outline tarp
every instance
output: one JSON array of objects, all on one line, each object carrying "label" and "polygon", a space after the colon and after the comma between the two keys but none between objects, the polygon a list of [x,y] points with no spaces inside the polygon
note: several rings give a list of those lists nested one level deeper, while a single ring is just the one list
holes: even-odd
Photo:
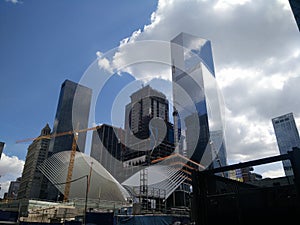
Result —
[{"label": "tarp", "polygon": [[169,215],[140,215],[136,216],[119,216],[115,218],[116,220],[116,225],[163,225],[188,224],[189,221],[188,218],[184,217],[180,217]]},{"label": "tarp", "polygon": [[9,221],[16,222],[18,218],[18,212],[4,211],[0,210],[0,221]]},{"label": "tarp", "polygon": [[110,212],[105,213],[105,212],[98,213],[94,212],[87,212],[86,219],[87,225],[114,225],[114,214]]}]

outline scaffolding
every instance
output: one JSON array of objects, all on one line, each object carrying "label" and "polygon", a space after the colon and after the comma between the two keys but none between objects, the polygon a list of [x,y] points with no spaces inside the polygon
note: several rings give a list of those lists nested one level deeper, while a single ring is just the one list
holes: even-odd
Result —
[{"label": "scaffolding", "polygon": [[149,213],[160,213],[165,212],[166,206],[166,201],[165,203],[166,195],[166,191],[158,188],[148,187],[148,172],[147,168],[145,168],[140,171],[140,186],[133,189],[133,191],[139,200],[138,204],[136,204],[137,212],[142,214]]}]

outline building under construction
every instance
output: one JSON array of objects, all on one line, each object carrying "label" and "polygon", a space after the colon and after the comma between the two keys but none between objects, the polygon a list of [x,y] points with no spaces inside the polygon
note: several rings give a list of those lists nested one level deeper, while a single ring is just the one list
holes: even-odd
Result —
[{"label": "building under construction", "polygon": [[125,141],[127,148],[123,155],[124,165],[130,166],[135,165],[149,164],[152,160],[170,155],[174,150],[174,132],[172,124],[169,121],[169,102],[164,94],[147,85],[131,95],[131,102],[126,106],[125,115],[125,128],[126,134]]}]

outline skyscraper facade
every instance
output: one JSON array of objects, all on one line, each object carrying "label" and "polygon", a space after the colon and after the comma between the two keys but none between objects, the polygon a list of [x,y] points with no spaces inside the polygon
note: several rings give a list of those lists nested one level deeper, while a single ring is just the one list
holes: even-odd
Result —
[{"label": "skyscraper facade", "polygon": [[215,73],[212,53],[211,42],[207,40],[185,33],[179,33],[171,42],[172,77],[173,85],[173,103],[176,114],[174,125],[176,125],[174,133],[181,133],[176,148],[178,148],[181,138],[185,138],[185,144],[181,145],[183,149],[179,149],[178,152],[183,154],[194,161],[200,163],[206,167],[218,167],[227,165],[227,157],[224,136],[224,128],[221,108],[218,90],[215,78]]},{"label": "skyscraper facade", "polygon": [[9,187],[7,194],[7,199],[17,199],[18,194],[20,185],[21,177],[20,177],[15,180],[17,181],[11,181]]},{"label": "skyscraper facade", "polygon": [[[300,140],[298,131],[294,118],[293,113],[289,113],[272,119],[272,122],[274,129],[276,137],[279,150],[281,154],[284,154],[292,150],[293,147],[299,147],[300,149]],[[283,165],[286,177],[287,176],[289,176],[293,175],[293,172],[291,164],[289,160],[283,160]]]},{"label": "skyscraper facade", "polygon": [[[46,137],[38,139],[33,141],[33,142],[28,148],[28,149],[24,166],[21,179],[20,186],[18,193],[18,199],[37,199],[41,198],[44,199],[47,197],[45,191],[46,193],[47,186],[45,183],[45,179],[43,175],[37,167],[47,158],[48,153],[48,149],[50,140]],[[50,134],[51,130],[48,123],[41,131],[40,137]]]},{"label": "skyscraper facade", "polygon": [[164,94],[147,85],[131,95],[131,102],[126,106],[125,113],[125,126],[126,136],[125,134],[126,151],[123,156],[123,160],[131,164],[131,159],[135,159],[133,163],[136,165],[138,164],[149,163],[151,160],[169,155],[174,151],[174,144],[173,126],[169,121],[169,102]]},{"label": "skyscraper facade", "polygon": [[300,4],[299,0],[289,0],[289,3],[293,13],[296,23],[298,27],[299,32],[300,30]]},{"label": "skyscraper facade", "polygon": [[5,143],[4,142],[0,142],[0,160],[1,158],[1,157]]},{"label": "skyscraper facade", "polygon": [[90,155],[95,159],[100,162],[103,167],[115,178],[119,181],[124,178],[120,176],[124,174],[119,172],[122,171],[122,155],[125,148],[124,142],[125,131],[121,128],[114,127],[110,125],[104,124],[97,127],[96,131],[93,131],[91,151]]},{"label": "skyscraper facade", "polygon": [[[83,129],[87,128],[88,124],[89,114],[91,101],[92,91],[91,89],[84,86],[76,83],[69,80],[65,80],[61,86],[61,89],[57,109],[54,123],[53,130],[54,135],[60,133],[65,132],[72,131],[76,129]],[[74,136],[73,133],[69,135],[57,136],[51,140],[50,144],[49,151],[55,153],[63,151],[71,150]],[[81,131],[78,135],[77,146],[77,150],[83,152],[85,147],[86,137],[86,133]]]}]

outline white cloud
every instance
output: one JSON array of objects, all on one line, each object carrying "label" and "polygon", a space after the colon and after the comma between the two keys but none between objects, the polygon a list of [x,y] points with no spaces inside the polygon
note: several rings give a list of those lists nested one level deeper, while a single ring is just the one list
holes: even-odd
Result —
[{"label": "white cloud", "polygon": [[214,5],[214,9],[219,10],[227,10],[233,8],[234,8],[235,5],[243,5],[251,0],[220,0]]},{"label": "white cloud", "polygon": [[[272,1],[258,0],[253,1],[249,0],[238,1],[228,0],[213,0],[209,1],[201,0],[159,0],[156,11],[151,14],[151,23],[136,31],[129,37],[121,41],[119,51],[115,58],[115,66],[124,63],[126,52],[124,46],[129,43],[137,43],[143,40],[156,40],[168,42],[181,32],[186,32],[207,39],[211,40],[212,44],[217,80],[225,98],[226,110],[230,114],[226,118],[227,127],[226,131],[228,155],[229,161],[235,162],[249,160],[278,154],[277,146],[271,121],[273,117],[293,111],[298,125],[300,120],[300,103],[298,99],[299,94],[300,70],[299,58],[300,52],[299,40],[300,36],[287,0]],[[161,67],[155,67],[140,65],[133,67],[129,67],[127,71],[142,79],[148,76],[152,77],[157,76]],[[280,168],[273,171],[265,171],[265,174],[280,174]],[[171,71],[164,67],[164,77],[170,77]],[[131,52],[138,58],[141,52]]]},{"label": "white cloud", "polygon": [[14,4],[22,4],[24,2],[17,0],[6,0],[6,2],[10,2]]},{"label": "white cloud", "polygon": [[277,0],[277,2],[281,5],[282,5],[284,10],[290,10],[291,8],[289,2],[290,1],[284,0]]},{"label": "white cloud", "polygon": [[11,156],[7,156],[3,153],[0,160],[0,176],[1,174],[0,180],[1,188],[0,193],[0,197],[3,197],[3,194],[8,191],[8,186],[9,188],[10,181],[16,180],[19,177],[21,177],[23,168],[24,166],[24,161],[19,159],[15,156],[9,157]]},{"label": "white cloud", "polygon": [[269,170],[267,171],[262,173],[261,176],[262,174],[263,178],[273,178],[285,176],[281,168],[277,168],[279,169]]}]

